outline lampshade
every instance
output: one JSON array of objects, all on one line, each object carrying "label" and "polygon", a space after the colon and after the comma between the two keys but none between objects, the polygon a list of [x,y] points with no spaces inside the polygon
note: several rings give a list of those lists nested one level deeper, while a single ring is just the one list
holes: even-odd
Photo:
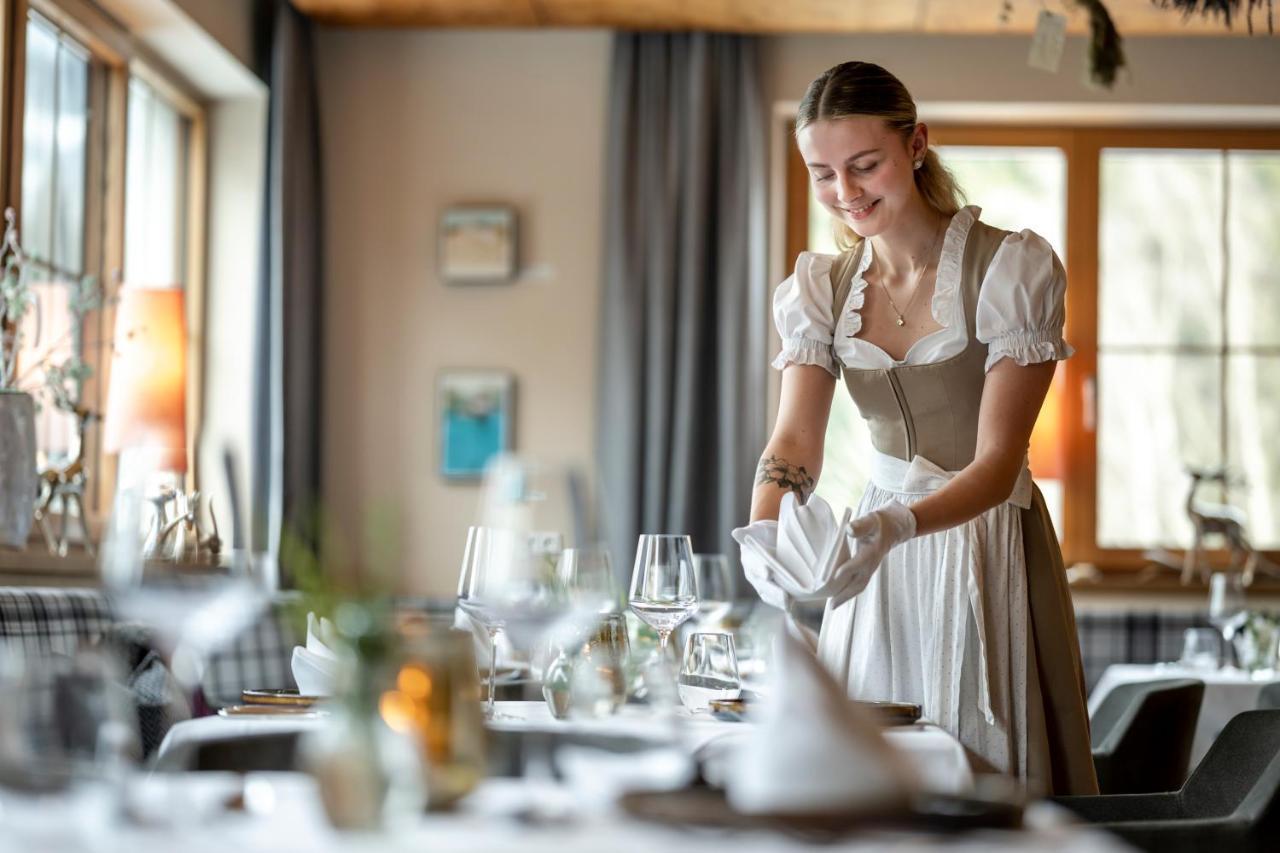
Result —
[{"label": "lampshade", "polygon": [[128,449],[144,449],[155,454],[154,464],[158,470],[184,472],[187,466],[185,421],[186,343],[184,293],[181,289],[126,286],[120,289],[104,428],[104,447],[107,452],[119,452]]},{"label": "lampshade", "polygon": [[1063,372],[1060,367],[1055,374],[1031,435],[1029,453],[1029,468],[1036,479],[1059,480],[1065,476],[1066,460],[1065,444],[1066,436],[1063,426],[1062,398],[1063,394]]}]

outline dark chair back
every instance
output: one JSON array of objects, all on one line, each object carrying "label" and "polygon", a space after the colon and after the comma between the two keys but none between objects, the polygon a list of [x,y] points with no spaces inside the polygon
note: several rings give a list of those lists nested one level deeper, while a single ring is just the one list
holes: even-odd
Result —
[{"label": "dark chair back", "polygon": [[1204,690],[1203,682],[1190,679],[1170,680],[1120,685],[1105,698],[1091,722],[1094,761],[1101,794],[1153,793],[1178,790],[1186,779],[1190,755]]},{"label": "dark chair back", "polygon": [[1264,686],[1260,693],[1257,705],[1257,709],[1280,709],[1280,681]]},{"label": "dark chair back", "polygon": [[1239,817],[1253,824],[1274,822],[1280,815],[1277,810],[1280,805],[1280,710],[1253,710],[1238,714],[1223,729],[1182,789],[1180,796],[1187,818]]}]

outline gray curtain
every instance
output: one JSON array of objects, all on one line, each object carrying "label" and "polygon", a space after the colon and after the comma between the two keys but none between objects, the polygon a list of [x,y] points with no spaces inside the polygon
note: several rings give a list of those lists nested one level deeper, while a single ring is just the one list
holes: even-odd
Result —
[{"label": "gray curtain", "polygon": [[270,88],[265,226],[256,347],[257,382],[254,418],[253,479],[253,547],[278,556],[281,533],[286,530],[310,546],[314,531],[314,511],[320,495],[321,449],[323,299],[321,162],[312,23],[288,2],[276,0],[272,24],[267,78]]},{"label": "gray curtain", "polygon": [[638,534],[645,532],[688,533],[696,551],[738,554],[729,530],[746,521],[753,475],[765,437],[765,339],[767,316],[765,184],[765,121],[757,70],[757,43],[749,37],[697,34],[618,34],[614,39],[609,108],[605,256],[597,443],[603,514],[619,572],[629,576]]}]

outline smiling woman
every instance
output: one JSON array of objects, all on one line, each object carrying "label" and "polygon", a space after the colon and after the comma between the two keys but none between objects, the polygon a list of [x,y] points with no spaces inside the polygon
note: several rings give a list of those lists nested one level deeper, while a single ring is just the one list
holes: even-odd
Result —
[{"label": "smiling woman", "polygon": [[[786,526],[787,501],[805,500],[813,490],[779,482],[773,472],[786,467],[819,479],[835,380],[843,378],[870,434],[870,483],[846,532],[851,558],[834,571],[852,580],[830,588],[861,588],[850,600],[828,600],[816,652],[856,699],[915,703],[990,767],[1051,793],[1096,792],[1075,627],[1060,553],[1042,496],[1031,481],[1026,459],[1029,436],[1053,374],[1054,362],[1072,354],[1063,338],[1065,273],[1048,241],[1031,231],[1007,232],[980,222],[978,208],[960,206],[955,180],[929,145],[929,129],[917,120],[914,100],[894,75],[871,63],[848,62],[826,71],[811,84],[798,109],[796,138],[815,198],[833,218],[840,255],[803,252],[775,295],[775,316],[784,349],[773,364],[783,371],[779,413],[753,493],[751,526],[734,531],[739,541],[764,539],[771,525]],[[745,571],[765,600],[792,604],[758,554],[742,551]]]}]

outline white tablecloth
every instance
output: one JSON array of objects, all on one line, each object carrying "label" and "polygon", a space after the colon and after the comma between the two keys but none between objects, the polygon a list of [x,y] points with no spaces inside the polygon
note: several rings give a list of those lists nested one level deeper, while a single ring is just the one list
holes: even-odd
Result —
[{"label": "white tablecloth", "polygon": [[1194,769],[1227,723],[1238,713],[1256,708],[1259,694],[1263,687],[1280,679],[1275,676],[1255,677],[1241,670],[1206,670],[1194,669],[1171,663],[1141,664],[1113,664],[1106,669],[1089,697],[1088,710],[1091,717],[1109,693],[1117,686],[1130,683],[1183,678],[1197,679],[1205,683],[1205,691],[1194,737],[1189,768]]},{"label": "white tablecloth", "polygon": [[[746,833],[659,825],[633,820],[617,812],[578,808],[574,792],[559,787],[507,780],[487,780],[450,814],[408,814],[382,832],[337,832],[328,825],[312,778],[296,773],[251,774],[159,774],[124,786],[102,786],[70,796],[25,797],[0,789],[0,850],[64,853],[284,853],[480,853],[499,850],[520,853],[648,853],[672,849],[692,853],[751,853],[782,850],[813,851],[814,845],[769,832]],[[1005,851],[1042,851],[1046,853],[1106,853],[1129,850],[1121,842],[1096,830],[1070,823],[1064,811],[1046,802],[1029,808],[1023,830],[975,832],[951,837],[907,832],[867,831],[821,848],[832,853],[858,853],[875,850],[998,853]],[[114,808],[122,790],[145,807],[134,809],[146,824],[124,824]],[[555,819],[530,822],[515,816],[533,803],[545,814],[559,813]],[[234,796],[245,804],[243,810],[227,811],[222,805]]]},{"label": "white tablecloth", "polygon": [[[491,728],[501,731],[557,731],[634,737],[656,740],[670,739],[674,734],[691,752],[718,738],[740,736],[749,731],[750,723],[720,721],[706,714],[694,715],[680,709],[674,721],[660,719],[643,706],[624,706],[620,713],[606,718],[557,720],[552,717],[545,702],[496,702],[499,718],[489,722]],[[946,793],[961,793],[973,788],[973,776],[963,748],[955,738],[935,725],[922,724],[887,729],[885,733],[890,743],[902,750],[928,788]],[[231,717],[211,716],[180,722],[171,728],[157,752],[157,762],[163,764],[166,755],[189,744],[215,739],[274,732],[307,731],[326,724],[326,717],[237,716]]]}]

